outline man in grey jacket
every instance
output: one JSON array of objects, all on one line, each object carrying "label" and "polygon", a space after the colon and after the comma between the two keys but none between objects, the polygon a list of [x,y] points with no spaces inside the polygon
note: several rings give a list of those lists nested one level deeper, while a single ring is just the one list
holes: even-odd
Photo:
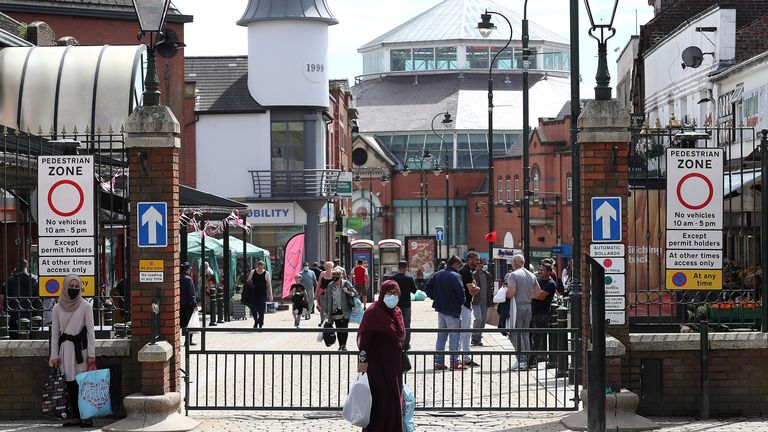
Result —
[{"label": "man in grey jacket", "polygon": [[531,301],[533,297],[538,297],[541,291],[535,274],[525,268],[525,260],[523,255],[518,254],[513,256],[512,261],[513,272],[509,275],[508,284],[507,298],[514,298],[517,306],[517,315],[515,325],[515,329],[520,329],[520,331],[514,331],[510,333],[510,340],[515,347],[518,354],[516,354],[517,362],[510,367],[510,371],[528,370],[528,353],[531,349],[530,338],[530,332],[526,331],[530,326],[532,314]]}]

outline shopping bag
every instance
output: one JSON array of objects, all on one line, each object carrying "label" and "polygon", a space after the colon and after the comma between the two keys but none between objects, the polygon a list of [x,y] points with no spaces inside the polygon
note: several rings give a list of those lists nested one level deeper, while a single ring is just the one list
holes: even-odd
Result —
[{"label": "shopping bag", "polygon": [[78,404],[81,419],[85,420],[94,418],[107,416],[112,413],[110,395],[110,373],[109,369],[100,369],[87,371],[79,374],[75,377],[79,387]]},{"label": "shopping bag", "polygon": [[333,322],[328,321],[324,324],[323,339],[325,344],[329,347],[336,342],[336,333],[333,327]]},{"label": "shopping bag", "polygon": [[70,410],[69,398],[65,376],[58,367],[51,367],[49,375],[43,388],[43,401],[42,410],[45,415],[58,419],[66,419],[71,415]]},{"label": "shopping bag", "polygon": [[197,308],[195,308],[192,313],[189,320],[187,327],[197,328],[201,327],[201,324],[198,313]]},{"label": "shopping bag", "polygon": [[362,303],[359,299],[355,298],[354,301],[354,306],[350,314],[350,318],[349,319],[351,322],[359,324],[361,321],[363,316],[363,312],[364,312]]},{"label": "shopping bag", "polygon": [[414,300],[417,301],[422,301],[426,300],[427,296],[427,295],[424,291],[420,290],[417,290],[414,296]]},{"label": "shopping bag", "polygon": [[366,374],[362,374],[352,386],[343,407],[343,418],[349,422],[354,426],[363,427],[367,427],[369,423],[372,403],[372,398],[368,378]]},{"label": "shopping bag", "polygon": [[494,295],[493,300],[494,303],[502,303],[506,302],[507,288],[506,286],[502,286]]},{"label": "shopping bag", "polygon": [[402,395],[403,403],[403,432],[413,432],[416,430],[414,417],[415,413],[415,398],[413,393],[410,389],[407,384],[403,383]]}]

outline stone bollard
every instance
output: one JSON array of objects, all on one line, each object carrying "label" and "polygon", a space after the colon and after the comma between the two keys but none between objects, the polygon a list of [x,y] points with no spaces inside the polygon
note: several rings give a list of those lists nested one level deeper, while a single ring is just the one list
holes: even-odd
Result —
[{"label": "stone bollard", "polygon": [[225,323],[224,316],[224,288],[220,287],[217,291],[217,314],[218,318],[217,319],[217,323]]},{"label": "stone bollard", "polygon": [[213,287],[209,289],[209,306],[208,310],[210,315],[210,319],[209,326],[217,326],[216,322],[217,304],[216,300],[217,296],[217,290]]},{"label": "stone bollard", "polygon": [[[606,394],[606,430],[615,431],[642,431],[658,429],[658,425],[654,422],[644,417],[634,414],[639,404],[639,396],[636,394],[627,390],[621,390],[621,392]],[[581,390],[581,397],[584,404],[584,408],[578,412],[562,419],[561,423],[569,429],[577,431],[587,431],[587,390]]]},{"label": "stone bollard", "polygon": [[30,337],[31,327],[31,323],[30,319],[26,318],[22,318],[18,320],[18,338],[21,340],[28,340]]}]

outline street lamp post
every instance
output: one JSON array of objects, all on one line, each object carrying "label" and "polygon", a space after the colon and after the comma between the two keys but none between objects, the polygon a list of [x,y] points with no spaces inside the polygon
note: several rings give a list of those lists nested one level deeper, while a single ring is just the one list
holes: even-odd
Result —
[{"label": "street lamp post", "polygon": [[527,17],[527,6],[528,0],[524,1],[524,10],[522,22],[522,56],[523,60],[522,69],[523,139],[523,174],[523,201],[522,205],[523,245],[523,253],[526,264],[530,262],[530,182],[530,158],[529,139],[530,131],[529,108],[529,48],[529,29]]},{"label": "street lamp post", "polygon": [[421,213],[421,235],[425,235],[425,221],[428,228],[429,223],[428,210],[429,203],[428,190],[428,182],[425,181],[425,176],[430,171],[437,168],[434,159],[429,150],[425,149],[422,155],[411,155],[407,157],[402,172],[403,176],[407,176],[410,170],[409,163],[418,169],[420,177],[420,186],[419,193]]},{"label": "street lamp post", "polygon": [[155,44],[157,40],[157,36],[162,31],[162,27],[170,4],[170,0],[133,0],[134,8],[138,17],[141,31],[138,37],[141,41],[145,34],[149,33],[149,43],[147,43],[147,67],[144,85],[143,100],[143,106],[159,106],[160,100],[159,81],[156,64],[156,49]]},{"label": "street lamp post", "polygon": [[[503,48],[496,53],[490,63],[488,77],[488,227],[488,232],[493,234],[494,228],[494,211],[493,188],[494,180],[493,147],[493,66],[498,56],[508,48],[511,43],[513,30],[510,21],[501,13],[486,10],[481,16],[481,22],[479,22],[477,28],[483,37],[487,38],[496,27],[491,21],[492,15],[498,15],[506,21],[509,27],[510,31],[509,39]],[[494,242],[489,242],[488,251],[489,255],[488,262],[489,267],[488,270],[494,279],[496,278],[495,271],[495,262],[493,258],[493,250]]]},{"label": "street lamp post", "polygon": [[444,126],[453,123],[450,112],[445,112],[443,113],[439,113],[434,116],[431,123],[432,132],[440,139],[442,145],[441,147],[445,153],[445,162],[444,166],[445,176],[445,221],[444,230],[446,241],[446,259],[450,256],[450,236],[449,232],[450,230],[449,221],[450,223],[449,214],[450,210],[449,205],[449,180],[448,176],[449,160],[449,153],[450,153],[446,147],[445,141],[441,134],[438,134],[435,129],[434,122],[441,115],[445,116],[441,122]]},{"label": "street lamp post", "polygon": [[369,210],[368,214],[370,234],[370,240],[374,242],[374,230],[373,193],[373,180],[374,176],[380,176],[380,182],[384,185],[388,184],[389,178],[385,170],[378,167],[357,168],[353,181],[358,184],[362,184],[362,176],[367,176],[369,181],[369,195],[368,199],[369,203]]}]

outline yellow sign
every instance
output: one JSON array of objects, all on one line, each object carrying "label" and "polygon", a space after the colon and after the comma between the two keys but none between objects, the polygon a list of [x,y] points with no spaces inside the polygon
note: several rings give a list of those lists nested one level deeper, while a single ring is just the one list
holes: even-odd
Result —
[{"label": "yellow sign", "polygon": [[722,289],[722,270],[714,270],[668,269],[666,272],[666,286],[668,290],[718,290]]},{"label": "yellow sign", "polygon": [[[40,276],[39,281],[39,293],[40,297],[58,297],[62,288],[64,276]],[[91,297],[95,295],[95,276],[81,276],[83,297]]]},{"label": "yellow sign", "polygon": [[164,271],[164,260],[139,260],[139,272],[160,272]]}]

